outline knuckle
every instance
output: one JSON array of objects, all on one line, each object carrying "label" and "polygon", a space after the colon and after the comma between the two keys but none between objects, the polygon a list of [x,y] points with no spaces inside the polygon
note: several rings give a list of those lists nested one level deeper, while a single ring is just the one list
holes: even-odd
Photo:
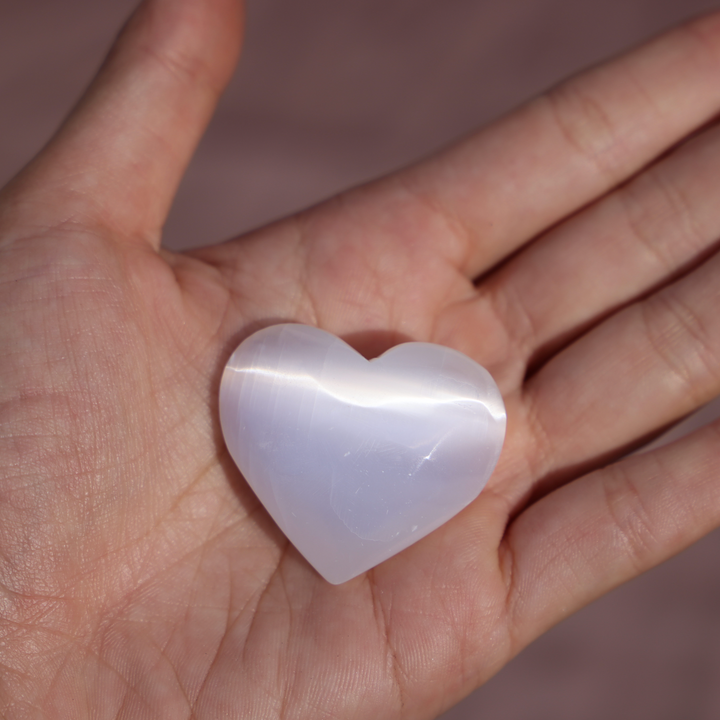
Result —
[{"label": "knuckle", "polygon": [[631,476],[620,464],[605,469],[602,475],[602,487],[606,509],[613,525],[616,543],[623,549],[626,556],[638,572],[646,568],[648,558],[651,554],[654,546],[654,534],[652,521],[641,492],[633,481]]},{"label": "knuckle", "polygon": [[605,175],[610,175],[612,165],[611,156],[619,141],[619,133],[602,103],[593,92],[584,88],[582,80],[572,79],[557,86],[548,92],[546,96],[554,121],[565,141],[586,161],[595,166],[596,170]]},{"label": "knuckle", "polygon": [[696,223],[693,205],[681,187],[668,176],[661,165],[647,169],[641,177],[618,194],[626,224],[632,237],[646,249],[663,271],[672,272],[686,260],[687,256],[702,250],[707,240]]},{"label": "knuckle", "polygon": [[698,311],[672,289],[659,294],[642,306],[642,319],[645,333],[654,354],[670,371],[680,388],[696,405],[703,404],[716,392],[720,381],[720,349],[716,329],[710,318]]}]

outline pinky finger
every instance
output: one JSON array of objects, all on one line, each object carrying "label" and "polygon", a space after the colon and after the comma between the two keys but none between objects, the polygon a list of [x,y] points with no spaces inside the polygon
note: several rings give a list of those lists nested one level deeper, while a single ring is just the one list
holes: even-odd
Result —
[{"label": "pinky finger", "polygon": [[560,488],[529,507],[511,524],[501,547],[501,557],[508,580],[508,607],[513,637],[520,649],[560,620],[607,592],[678,553],[720,525],[720,420],[687,437],[648,453],[629,457]]}]

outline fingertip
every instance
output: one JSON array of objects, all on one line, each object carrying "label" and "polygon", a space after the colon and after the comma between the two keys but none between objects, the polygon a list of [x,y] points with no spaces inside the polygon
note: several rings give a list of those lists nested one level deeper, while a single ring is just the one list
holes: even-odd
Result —
[{"label": "fingertip", "polygon": [[114,236],[159,245],[161,230],[183,173],[215,109],[219,97],[232,75],[240,52],[244,21],[243,0],[145,0],[127,21],[88,91],[49,144],[23,173],[19,183],[31,207],[42,207],[51,226],[54,206],[65,217],[70,215],[84,218],[86,223],[109,227]]},{"label": "fingertip", "polygon": [[144,54],[146,61],[160,61],[179,76],[181,80],[204,83],[220,94],[233,74],[240,52],[244,27],[244,3],[240,0],[144,0],[133,14],[121,32],[106,61],[106,67],[116,62],[123,64],[132,60],[142,62]]}]

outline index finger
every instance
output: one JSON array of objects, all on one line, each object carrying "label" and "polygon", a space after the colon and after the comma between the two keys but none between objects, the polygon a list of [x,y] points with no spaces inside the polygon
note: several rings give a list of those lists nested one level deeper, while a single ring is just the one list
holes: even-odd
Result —
[{"label": "index finger", "polygon": [[427,206],[434,207],[446,220],[451,231],[465,239],[466,249],[462,270],[470,279],[479,276],[546,229],[621,184],[689,134],[710,121],[720,110],[720,13],[713,13],[672,31],[619,58],[573,78],[441,154],[403,172],[404,183]]}]

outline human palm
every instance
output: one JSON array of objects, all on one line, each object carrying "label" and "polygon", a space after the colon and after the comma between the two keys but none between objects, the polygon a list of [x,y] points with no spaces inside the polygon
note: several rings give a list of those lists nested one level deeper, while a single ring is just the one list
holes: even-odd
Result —
[{"label": "human palm", "polygon": [[[720,392],[717,260],[712,254],[720,223],[712,182],[720,165],[720,134],[713,126],[696,133],[720,108],[714,77],[720,69],[720,17],[710,17],[562,87],[435,159],[232,242],[179,255],[159,249],[161,227],[178,180],[234,63],[242,22],[234,0],[146,2],[127,28],[91,91],[48,148],[3,192],[0,212],[1,334],[0,625],[4,669],[0,692],[4,715],[21,718],[32,708],[42,717],[432,718],[482,682],[548,627],[603,592],[666,558],[716,526],[720,512],[720,493],[712,481],[718,453],[715,427],[647,455],[625,457],[628,451]],[[229,458],[218,427],[217,394],[222,366],[239,341],[257,328],[280,320],[314,324],[340,336],[371,357],[406,339],[442,343],[468,353],[493,373],[507,402],[508,436],[497,470],[480,497],[455,519],[381,566],[339,587],[323,581],[275,527]],[[698,135],[666,156],[668,149],[692,133]]]}]

